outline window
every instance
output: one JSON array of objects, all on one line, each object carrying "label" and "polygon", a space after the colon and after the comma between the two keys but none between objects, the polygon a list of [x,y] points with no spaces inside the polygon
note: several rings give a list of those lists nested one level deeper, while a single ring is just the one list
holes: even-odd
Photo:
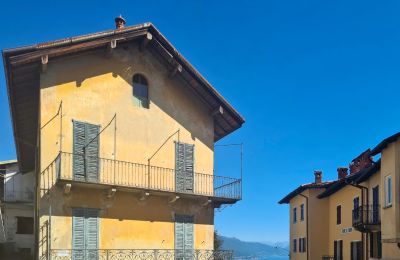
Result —
[{"label": "window", "polygon": [[306,238],[299,238],[299,250],[297,251],[302,252],[306,252]]},{"label": "window", "polygon": [[357,197],[353,199],[353,219],[358,221],[359,219],[360,213],[359,215],[360,211],[359,213],[360,210],[359,205],[359,197]]},{"label": "window", "polygon": [[351,260],[362,260],[362,252],[363,246],[362,241],[352,241],[350,244],[350,252]]},{"label": "window", "polygon": [[385,177],[385,206],[387,207],[392,205],[392,179],[391,175],[389,175]]},{"label": "window", "polygon": [[301,214],[300,219],[302,221],[304,221],[304,204],[301,204],[301,208],[300,206],[301,210]]},{"label": "window", "polygon": [[295,239],[293,239],[293,252],[297,252],[297,240]]},{"label": "window", "polygon": [[132,81],[133,85],[133,96],[136,98],[137,104],[140,107],[149,108],[148,88],[148,83],[146,79],[143,75],[139,74],[135,74]]},{"label": "window", "polygon": [[343,241],[341,240],[338,240],[334,241],[334,260],[343,260]]},{"label": "window", "polygon": [[381,258],[382,256],[382,247],[381,236],[381,232],[373,232],[369,234],[370,238],[369,240],[370,242],[370,257],[373,258]]},{"label": "window", "polygon": [[293,223],[296,223],[297,221],[297,208],[294,208],[293,211]]},{"label": "window", "polygon": [[34,226],[33,221],[33,217],[16,217],[17,219],[17,230],[16,234],[33,234],[33,228]]},{"label": "window", "polygon": [[338,205],[337,208],[337,225],[340,225],[341,223],[341,205]]}]

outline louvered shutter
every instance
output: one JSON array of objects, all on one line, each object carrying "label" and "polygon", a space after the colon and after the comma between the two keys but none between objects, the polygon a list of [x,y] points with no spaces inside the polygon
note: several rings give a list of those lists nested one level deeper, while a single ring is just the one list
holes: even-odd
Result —
[{"label": "louvered shutter", "polygon": [[334,260],[339,260],[338,257],[338,253],[337,255],[338,250],[337,252],[338,246],[338,245],[337,241],[334,241]]},{"label": "louvered shutter", "polygon": [[85,220],[85,239],[86,251],[87,259],[94,259],[92,260],[98,259],[98,226],[98,212],[100,212],[96,209],[86,209]]},{"label": "louvered shutter", "polygon": [[84,209],[80,208],[77,208],[72,210],[73,218],[72,223],[73,221],[72,233],[73,233],[72,237],[73,259],[76,260],[81,260],[85,259],[85,214]]},{"label": "louvered shutter", "polygon": [[184,221],[182,216],[178,215],[176,215],[175,218],[175,259],[183,259],[184,257]]},{"label": "louvered shutter", "polygon": [[377,232],[377,257],[380,258],[382,257],[382,245],[381,236],[381,232]]},{"label": "louvered shutter", "polygon": [[339,247],[340,253],[339,251],[340,260],[343,260],[343,242],[341,239],[339,242]]},{"label": "louvered shutter", "polygon": [[176,142],[175,145],[175,175],[176,173],[175,179],[176,185],[176,191],[181,192],[183,192],[185,188],[185,177],[184,172],[185,166],[184,161],[185,163],[184,156],[184,144],[182,143]]},{"label": "louvered shutter", "polygon": [[185,144],[184,148],[185,168],[185,191],[188,192],[193,192],[194,172],[194,145],[189,144]]},{"label": "louvered shutter", "polygon": [[98,125],[88,124],[86,122],[86,146],[87,144],[86,151],[86,177],[88,181],[93,182],[97,182],[98,180],[99,158],[99,137],[98,135],[99,131],[99,127]]},{"label": "louvered shutter", "polygon": [[85,180],[85,162],[83,154],[83,150],[85,146],[86,142],[85,136],[85,123],[80,122],[76,121],[73,121],[73,176],[75,180]]},{"label": "louvered shutter", "polygon": [[194,225],[193,216],[186,216],[185,220],[184,231],[185,236],[184,237],[185,257],[185,259],[193,259],[194,250],[193,252],[194,246]]}]

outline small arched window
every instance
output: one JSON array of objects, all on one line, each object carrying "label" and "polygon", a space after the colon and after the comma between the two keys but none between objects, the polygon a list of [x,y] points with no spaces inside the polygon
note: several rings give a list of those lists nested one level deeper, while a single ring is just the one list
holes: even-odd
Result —
[{"label": "small arched window", "polygon": [[149,108],[148,88],[148,83],[146,78],[141,74],[135,74],[133,77],[133,96],[137,99],[139,108],[140,107]]}]

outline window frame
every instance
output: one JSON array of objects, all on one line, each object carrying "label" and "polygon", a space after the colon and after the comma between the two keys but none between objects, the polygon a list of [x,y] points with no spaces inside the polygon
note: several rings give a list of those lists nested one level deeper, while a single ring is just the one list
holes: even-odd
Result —
[{"label": "window frame", "polygon": [[[385,205],[385,208],[390,207],[392,206],[393,202],[393,179],[391,174],[385,176],[384,184],[385,188],[385,197],[384,201]],[[390,186],[389,184],[390,182]],[[390,191],[389,189],[390,187]]]},{"label": "window frame", "polygon": [[297,207],[294,207],[293,210],[293,222],[294,224],[297,223]]},{"label": "window frame", "polygon": [[293,240],[293,245],[292,249],[293,253],[296,253],[297,251],[297,240],[295,237]]},{"label": "window frame", "polygon": [[[149,90],[149,82],[147,78],[144,74],[139,72],[140,73],[135,73],[132,77],[132,93],[133,97],[137,99],[139,103],[138,104],[139,107],[145,108],[149,109],[150,105]],[[146,97],[137,94],[139,93],[135,92],[135,84],[137,88],[137,86],[144,87],[146,88]],[[138,76],[144,82],[140,82],[135,80],[135,76]]]},{"label": "window frame", "polygon": [[300,221],[304,221],[304,210],[305,204],[304,203],[300,205]]},{"label": "window frame", "polygon": [[336,225],[341,225],[342,223],[342,205],[340,204],[336,206]]},{"label": "window frame", "polygon": [[[16,227],[15,234],[20,235],[33,235],[34,233],[34,218],[32,217],[20,216],[16,216]],[[23,220],[25,220],[30,222],[32,223],[24,223],[24,225],[21,225],[23,224],[19,222]],[[22,228],[24,229],[28,228],[29,230],[28,231],[24,231],[20,229]],[[31,226],[29,228],[27,224],[31,224]]]}]

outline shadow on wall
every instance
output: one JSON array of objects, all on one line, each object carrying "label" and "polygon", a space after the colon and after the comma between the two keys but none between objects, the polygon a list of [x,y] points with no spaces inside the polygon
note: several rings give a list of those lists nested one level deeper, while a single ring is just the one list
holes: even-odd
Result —
[{"label": "shadow on wall", "polygon": [[[118,219],[119,221],[130,220],[157,222],[174,222],[174,214],[190,215],[194,215],[195,224],[214,225],[214,210],[211,204],[204,206],[202,201],[186,199],[180,199],[173,203],[169,203],[170,196],[163,196],[151,195],[143,201],[140,200],[141,194],[138,192],[129,192],[117,191],[113,197],[109,198],[107,196],[108,190],[94,189],[89,189],[85,187],[72,187],[70,193],[65,195],[63,189],[56,185],[50,190],[50,203],[47,195],[43,196],[40,201],[41,209],[41,214],[48,215],[49,211],[49,202],[52,206],[51,210],[52,216],[72,216],[72,208],[93,208],[100,209],[100,218]],[[62,198],[62,202],[58,201],[51,200],[53,198]]]},{"label": "shadow on wall", "polygon": [[[150,106],[157,106],[191,133],[192,140],[198,139],[207,146],[210,150],[214,150],[213,130],[210,131],[206,124],[213,125],[213,120],[208,109],[198,96],[195,95],[186,84],[176,76],[172,78],[169,75],[169,70],[155,56],[152,51],[146,50],[140,53],[138,44],[130,43],[121,45],[113,52],[111,57],[107,57],[105,50],[100,50],[86,54],[80,57],[79,63],[75,62],[77,57],[68,58],[63,60],[63,67],[59,69],[65,73],[59,73],[46,77],[46,80],[42,80],[42,88],[46,88],[67,83],[75,82],[77,88],[82,87],[83,82],[90,78],[111,73],[115,77],[121,77],[128,85],[132,87],[132,76],[137,73],[142,73],[147,79],[149,83],[149,92]],[[196,120],[200,114],[198,111],[203,111],[200,113],[208,116],[206,120]],[[191,107],[200,108],[189,110],[183,108]],[[162,133],[167,137],[170,133]],[[169,89],[174,87],[176,91]],[[132,114],[132,120],[136,119]],[[113,109],[107,107],[108,111]],[[51,64],[48,71],[51,71]],[[68,107],[64,109],[68,112]],[[57,63],[52,66],[58,66]]]}]

